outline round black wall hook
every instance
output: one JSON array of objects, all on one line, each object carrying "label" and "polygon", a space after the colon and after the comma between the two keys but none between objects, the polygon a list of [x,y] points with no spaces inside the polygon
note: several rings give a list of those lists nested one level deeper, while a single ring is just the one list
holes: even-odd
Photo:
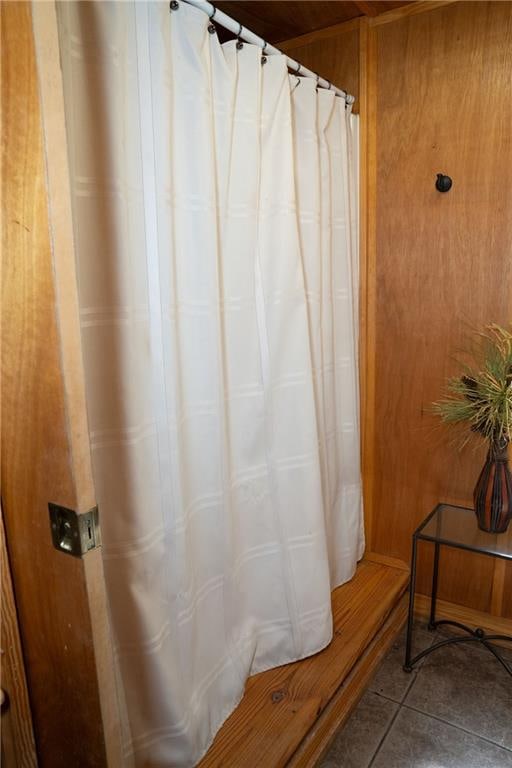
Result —
[{"label": "round black wall hook", "polygon": [[443,193],[447,192],[451,189],[452,185],[452,179],[448,176],[444,174],[438,173],[437,176],[435,186],[438,191]]}]

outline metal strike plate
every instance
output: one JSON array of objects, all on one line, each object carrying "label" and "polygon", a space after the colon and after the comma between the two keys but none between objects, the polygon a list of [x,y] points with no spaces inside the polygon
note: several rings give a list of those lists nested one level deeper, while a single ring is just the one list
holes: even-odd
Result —
[{"label": "metal strike plate", "polygon": [[79,514],[75,511],[49,502],[49,509],[52,541],[55,548],[79,558],[89,551],[101,545],[98,511],[97,506],[87,512]]}]

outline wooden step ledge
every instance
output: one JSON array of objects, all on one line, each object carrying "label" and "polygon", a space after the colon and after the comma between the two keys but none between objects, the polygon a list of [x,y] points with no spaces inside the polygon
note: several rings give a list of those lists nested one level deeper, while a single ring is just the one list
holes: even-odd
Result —
[{"label": "wooden step ledge", "polygon": [[406,608],[404,593],[408,584],[408,571],[388,564],[363,560],[358,566],[354,578],[334,591],[332,597],[334,624],[334,638],[329,646],[314,656],[255,675],[248,680],[244,696],[240,704],[224,724],[208,752],[199,764],[200,768],[254,768],[261,766],[272,768],[313,766],[327,747],[335,732],[348,716],[360,697],[375,667],[389,647],[405,620]]}]

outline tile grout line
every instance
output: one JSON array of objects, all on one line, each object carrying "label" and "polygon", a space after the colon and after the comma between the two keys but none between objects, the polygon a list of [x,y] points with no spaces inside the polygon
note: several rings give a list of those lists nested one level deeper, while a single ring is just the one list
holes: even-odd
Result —
[{"label": "tile grout line", "polygon": [[379,742],[373,755],[368,763],[367,768],[372,768],[372,767],[377,756],[391,729],[392,728],[399,713],[403,705],[399,704],[398,703],[396,711],[391,719],[387,728],[385,732]]},{"label": "tile grout line", "polygon": [[[409,696],[425,666],[429,656],[422,659],[417,667],[413,669],[410,679],[399,701],[380,691],[371,689],[371,681],[364,691],[370,693],[396,706],[396,710],[393,714],[369,760],[366,764],[366,768],[372,768],[398,718],[400,711],[404,708],[419,715],[423,718],[427,718],[443,724],[486,744],[509,754],[512,754],[512,748],[499,743],[486,736],[482,736],[468,729],[458,725],[437,715],[432,714],[407,703]],[[437,640],[443,639],[438,630],[433,632],[429,643],[426,647],[431,648]],[[388,655],[392,655],[391,649]],[[381,662],[383,663],[387,657]]]},{"label": "tile grout line", "polygon": [[[405,705],[406,700],[411,692],[412,689],[416,683],[427,662],[429,655],[428,655],[422,659],[419,666],[412,672],[416,671],[416,673],[413,677],[413,678],[408,686],[400,703],[401,705]],[[430,649],[434,645],[436,641],[437,631],[433,631],[431,641],[427,648]]]},{"label": "tile grout line", "polygon": [[[397,705],[396,711],[391,719],[385,732],[379,742],[374,753],[369,762],[367,768],[372,768],[377,757],[399,714],[403,707],[409,708],[404,703],[411,690],[418,678],[423,668],[423,661],[414,673],[411,675],[412,679],[406,689],[400,702],[397,702],[377,692],[373,692],[385,699]],[[434,644],[436,633],[434,632],[430,643],[429,648]]]},{"label": "tile grout line", "polygon": [[512,749],[496,742],[486,737],[482,736],[442,718],[407,704],[403,702],[400,706],[423,716],[430,718],[454,728],[460,731],[483,741],[491,745],[507,752],[512,753]]},{"label": "tile grout line", "polygon": [[[404,696],[400,705],[421,715],[429,717],[437,721],[453,727],[462,732],[479,739],[493,746],[500,748],[507,752],[512,752],[512,748],[500,744],[487,737],[478,734],[441,717],[422,710],[407,703],[407,699],[418,678],[419,674],[423,670],[429,656],[423,659],[414,679],[408,688]],[[432,642],[430,644],[429,649],[436,643],[436,636],[444,637],[437,629],[433,634]]]},{"label": "tile grout line", "polygon": [[417,681],[423,669],[424,665],[423,662],[417,670],[416,669],[416,674],[411,674],[412,679],[409,684],[400,703],[401,706],[404,705],[406,700],[411,692]]},{"label": "tile grout line", "polygon": [[[371,688],[374,677],[367,686],[366,690],[375,694],[385,699],[401,706],[404,702],[408,695],[422,669],[426,659],[422,659],[418,667],[414,668],[411,673],[403,673],[408,675],[409,680],[401,699],[398,701],[385,694]],[[435,640],[436,632],[433,632],[430,644],[426,647],[430,648],[434,644]],[[393,649],[387,655],[383,660],[379,666],[379,669],[391,653]]]}]

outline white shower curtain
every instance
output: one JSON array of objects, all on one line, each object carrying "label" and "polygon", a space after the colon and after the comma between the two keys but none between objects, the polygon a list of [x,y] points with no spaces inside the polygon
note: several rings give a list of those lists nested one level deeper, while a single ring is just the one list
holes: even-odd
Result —
[{"label": "white shower curtain", "polygon": [[240,698],[248,675],[316,652],[330,642],[332,627],[330,589],[350,578],[363,551],[357,381],[356,119],[331,92],[316,92],[314,81],[288,76],[285,57],[270,55],[262,66],[261,51],[252,45],[220,44],[202,12],[183,3],[171,14],[167,3],[61,3],[58,9],[69,140],[74,223],[90,435],[120,689],[126,709],[125,750],[127,761],[139,766],[191,766],[197,763]]}]

